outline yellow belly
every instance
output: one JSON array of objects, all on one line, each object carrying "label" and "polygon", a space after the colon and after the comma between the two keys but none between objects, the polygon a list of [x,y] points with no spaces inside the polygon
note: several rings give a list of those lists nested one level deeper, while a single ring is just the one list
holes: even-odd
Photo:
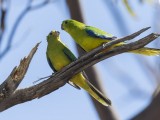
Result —
[{"label": "yellow belly", "polygon": [[[64,67],[71,63],[71,62],[65,54],[63,53],[58,52],[58,54],[52,54],[49,56],[52,64],[53,64],[54,68],[58,71],[62,69]],[[53,58],[55,59],[52,59]]]}]

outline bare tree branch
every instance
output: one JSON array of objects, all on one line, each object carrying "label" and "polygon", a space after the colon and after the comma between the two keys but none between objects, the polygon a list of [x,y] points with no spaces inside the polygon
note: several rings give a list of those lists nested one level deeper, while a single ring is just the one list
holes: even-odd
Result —
[{"label": "bare tree branch", "polygon": [[41,3],[37,5],[33,6],[31,4],[33,0],[28,0],[27,6],[26,7],[20,14],[17,18],[11,30],[9,37],[7,41],[7,45],[5,46],[4,50],[0,52],[0,58],[1,60],[3,56],[4,58],[4,54],[5,56],[11,48],[12,43],[13,39],[14,36],[16,32],[18,27],[23,19],[27,14],[29,12],[32,10],[35,10],[40,8],[43,7],[49,3],[49,0],[46,0]]},{"label": "bare tree branch", "polygon": [[[11,94],[4,99],[0,102],[0,110],[1,112],[17,104],[23,103],[29,101],[33,99],[42,97],[50,93],[66,84],[69,79],[76,74],[90,66],[91,66],[105,59],[125,52],[130,51],[141,48],[152,41],[160,36],[159,34],[153,33],[149,35],[135,42],[134,42],[117,47],[116,47],[111,50],[104,52],[100,52],[102,51],[113,45],[114,44],[106,43],[105,45],[101,45],[101,46],[86,54],[74,62],[73,62],[64,68],[60,71],[55,74],[50,78],[36,85],[23,89],[16,90],[13,92],[9,92],[13,94]],[[22,71],[26,71],[21,73],[26,73],[28,67],[21,67],[25,69],[27,69],[25,70],[21,69]],[[122,38],[120,39],[117,40],[119,41],[126,41],[126,39]],[[29,57],[27,58],[31,58],[33,55],[33,53],[30,53]],[[25,62],[24,64],[28,64],[29,66],[29,62]],[[35,49],[31,52],[36,51],[36,48],[34,48]],[[91,54],[94,57],[90,57]],[[128,38],[129,39],[130,39],[129,35]],[[17,81],[21,81],[23,80],[19,80]],[[13,89],[16,89],[17,85],[16,87]],[[18,73],[21,72],[20,70]],[[23,79],[23,77],[20,78]],[[3,86],[3,85],[4,84],[0,85]]]},{"label": "bare tree branch", "polygon": [[28,68],[33,56],[35,53],[39,44],[39,42],[31,51],[29,55],[27,56],[29,57],[24,57],[23,60],[20,61],[20,65],[19,66],[14,68],[11,73],[8,77],[0,86],[0,102],[1,102],[13,93],[16,89],[23,79],[28,69]]}]

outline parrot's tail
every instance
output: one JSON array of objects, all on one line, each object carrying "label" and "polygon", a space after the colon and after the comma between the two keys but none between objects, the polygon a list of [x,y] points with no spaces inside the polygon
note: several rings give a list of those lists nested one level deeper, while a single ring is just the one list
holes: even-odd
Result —
[{"label": "parrot's tail", "polygon": [[160,49],[157,49],[144,47],[139,49],[131,51],[130,52],[138,54],[140,54],[148,56],[160,56]]},{"label": "parrot's tail", "polygon": [[88,81],[86,79],[83,75],[83,73],[82,75],[81,73],[76,75],[70,80],[78,86],[84,89],[94,98],[99,102],[105,106],[107,106],[111,105],[111,101],[107,98],[97,89]]},{"label": "parrot's tail", "polygon": [[90,88],[85,90],[88,91],[89,94],[99,102],[105,106],[110,106],[111,104],[111,100],[107,98],[96,88],[88,81],[87,82],[89,87]]}]

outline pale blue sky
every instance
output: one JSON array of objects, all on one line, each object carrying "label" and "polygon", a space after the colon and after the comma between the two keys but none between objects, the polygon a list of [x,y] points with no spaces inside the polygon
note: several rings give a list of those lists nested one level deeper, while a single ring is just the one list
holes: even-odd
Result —
[{"label": "pale blue sky", "polygon": [[[53,29],[61,31],[61,37],[64,43],[77,55],[75,48],[74,43],[70,36],[65,32],[61,30],[60,26],[62,21],[70,18],[67,7],[66,8],[65,0],[55,0],[56,2],[50,4],[40,9],[33,11],[29,12],[24,18],[17,31],[13,41],[13,47],[11,51],[0,61],[0,69],[1,83],[8,76],[14,66],[18,65],[21,58],[28,54],[32,47],[38,42],[42,41],[37,52],[34,57],[31,63],[28,71],[23,81],[18,88],[23,88],[28,86],[33,85],[33,81],[37,80],[39,78],[49,75],[53,72],[48,65],[45,54],[46,50],[46,37],[49,32]],[[145,72],[145,67],[137,62],[135,58],[139,55],[126,54],[122,54],[106,60],[97,64],[96,67],[106,93],[112,101],[113,106],[120,117],[121,120],[127,120],[148,105],[153,91],[155,87],[154,77],[147,75],[147,72]],[[94,109],[87,94],[84,90],[79,91],[68,85],[65,86],[54,92],[40,99],[33,100],[29,102],[23,104],[17,105],[1,113],[0,118],[2,120],[17,120],[21,119],[26,120],[30,119],[47,120],[98,120],[97,114]],[[83,10],[85,21],[88,25],[95,26],[111,33],[119,37],[123,36],[119,30],[111,12],[107,7],[105,0],[94,0],[94,2],[91,0],[81,0],[81,5]],[[114,5],[114,7],[118,7],[119,10],[122,14],[125,23],[128,29],[128,33],[125,33],[126,35],[147,26],[153,26],[153,20],[154,12],[153,5],[147,4],[140,4],[135,1],[131,1],[132,6],[137,15],[136,19],[132,18],[128,13],[121,2]],[[5,39],[8,37],[11,27],[20,11],[24,8],[23,4],[27,0],[17,1],[12,1],[12,5],[8,19],[8,27],[7,31],[5,35]],[[144,57],[148,61],[155,65],[154,60],[155,57]],[[145,34],[150,33],[155,29],[151,29],[142,36],[147,35]],[[119,72],[123,70],[123,74]],[[27,31],[30,33],[26,35]]]}]

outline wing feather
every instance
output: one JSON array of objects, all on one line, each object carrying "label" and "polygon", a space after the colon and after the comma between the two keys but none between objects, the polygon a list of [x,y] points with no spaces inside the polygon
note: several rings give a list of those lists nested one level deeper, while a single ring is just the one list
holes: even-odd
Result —
[{"label": "wing feather", "polygon": [[106,33],[106,32],[94,27],[90,26],[86,26],[85,30],[88,35],[92,37],[97,38],[109,40],[113,40],[117,38],[117,37],[114,36],[108,33]]}]

